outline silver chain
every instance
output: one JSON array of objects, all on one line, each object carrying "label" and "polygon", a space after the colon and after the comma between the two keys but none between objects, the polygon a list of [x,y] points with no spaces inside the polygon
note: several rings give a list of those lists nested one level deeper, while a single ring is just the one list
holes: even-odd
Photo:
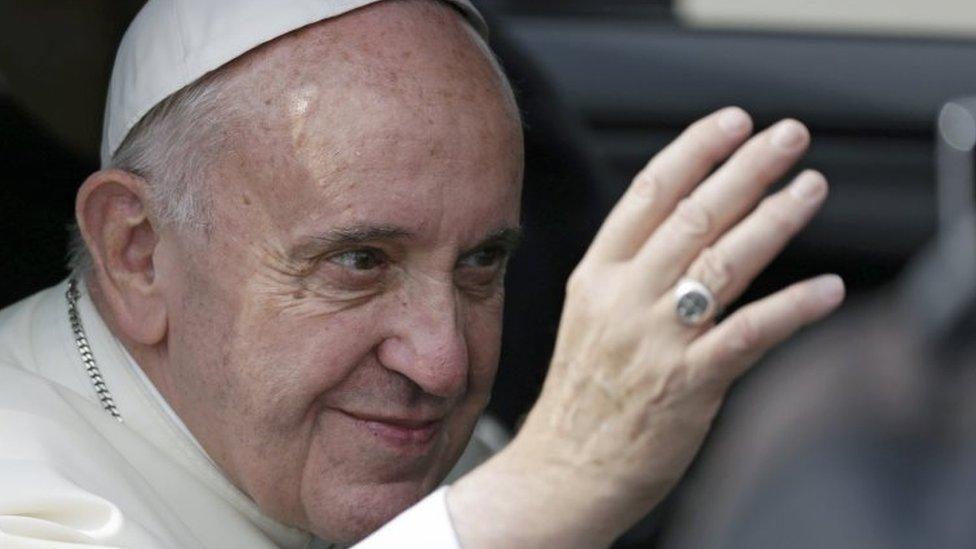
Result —
[{"label": "silver chain", "polygon": [[112,395],[107,386],[95,361],[90,345],[83,327],[77,305],[80,295],[76,281],[73,277],[68,279],[68,288],[66,294],[68,316],[76,345],[87,373],[103,408],[119,422],[123,422]]}]

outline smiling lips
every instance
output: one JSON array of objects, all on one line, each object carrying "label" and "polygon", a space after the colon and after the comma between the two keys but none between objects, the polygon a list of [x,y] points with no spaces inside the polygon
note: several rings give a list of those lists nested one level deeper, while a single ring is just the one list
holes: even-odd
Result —
[{"label": "smiling lips", "polygon": [[432,441],[443,423],[443,418],[431,419],[414,419],[399,417],[375,416],[339,410],[343,414],[367,430],[374,436],[393,446],[401,447],[424,446]]}]

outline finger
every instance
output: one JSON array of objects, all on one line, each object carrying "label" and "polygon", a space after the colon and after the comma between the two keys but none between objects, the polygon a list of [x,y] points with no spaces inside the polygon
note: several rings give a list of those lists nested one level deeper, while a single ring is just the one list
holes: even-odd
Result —
[{"label": "finger", "polygon": [[709,245],[729,227],[750,211],[769,186],[785,173],[800,157],[809,144],[809,133],[802,124],[794,120],[784,120],[754,137],[736,152],[731,159],[711,176],[687,198],[683,200],[647,241],[636,257],[639,270],[654,273],[653,280],[657,287],[648,286],[652,291],[660,292],[672,286],[703,248]]},{"label": "finger", "polygon": [[702,180],[716,165],[734,151],[751,132],[752,122],[746,112],[737,107],[728,107],[695,122],[674,141],[657,154],[637,176],[606,219],[586,255],[604,261],[618,261],[628,259],[637,251],[654,228],[658,226],[677,201]]},{"label": "finger", "polygon": [[837,275],[825,275],[798,283],[742,308],[694,341],[686,350],[686,362],[698,379],[723,383],[730,382],[745,371],[772,347],[786,339],[800,328],[822,318],[837,308],[844,299],[844,283]]},{"label": "finger", "polygon": [[808,170],[799,175],[788,187],[768,197],[746,218],[719,239],[714,246],[704,249],[688,270],[688,276],[704,284],[713,294],[719,304],[729,304],[739,297],[753,280],[782,250],[787,244],[813,217],[823,204],[828,191],[827,181],[819,172]]}]

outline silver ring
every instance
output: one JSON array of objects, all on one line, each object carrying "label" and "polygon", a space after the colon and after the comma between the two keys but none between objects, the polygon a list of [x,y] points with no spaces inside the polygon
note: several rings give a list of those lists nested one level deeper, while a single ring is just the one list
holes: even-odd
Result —
[{"label": "silver ring", "polygon": [[704,284],[694,279],[685,277],[678,281],[675,291],[675,308],[676,314],[681,323],[687,326],[698,326],[711,319],[717,308],[717,304],[713,294]]}]

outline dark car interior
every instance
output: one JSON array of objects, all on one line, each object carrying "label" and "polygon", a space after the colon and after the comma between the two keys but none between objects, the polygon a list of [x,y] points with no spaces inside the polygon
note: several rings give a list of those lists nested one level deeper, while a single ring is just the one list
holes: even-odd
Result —
[{"label": "dark car interior", "polygon": [[[976,40],[826,33],[690,29],[676,19],[669,1],[484,0],[496,51],[516,87],[525,122],[527,153],[524,204],[525,242],[509,269],[505,332],[500,369],[490,411],[514,430],[537,396],[556,332],[565,280],[614,201],[644,163],[692,121],[726,104],[744,107],[761,127],[784,117],[797,117],[812,129],[813,147],[801,167],[814,167],[828,176],[833,192],[819,217],[754,285],[744,299],[751,300],[800,278],[833,271],[844,276],[853,299],[889,284],[937,230],[936,154],[938,114],[947,100],[976,93]],[[72,219],[74,191],[97,166],[101,109],[115,45],[140,0],[30,2],[17,0],[0,4],[0,219],[3,284],[0,288],[0,306],[9,304],[65,278],[66,228]],[[667,524],[668,504],[621,539],[618,547],[652,547]]]}]

